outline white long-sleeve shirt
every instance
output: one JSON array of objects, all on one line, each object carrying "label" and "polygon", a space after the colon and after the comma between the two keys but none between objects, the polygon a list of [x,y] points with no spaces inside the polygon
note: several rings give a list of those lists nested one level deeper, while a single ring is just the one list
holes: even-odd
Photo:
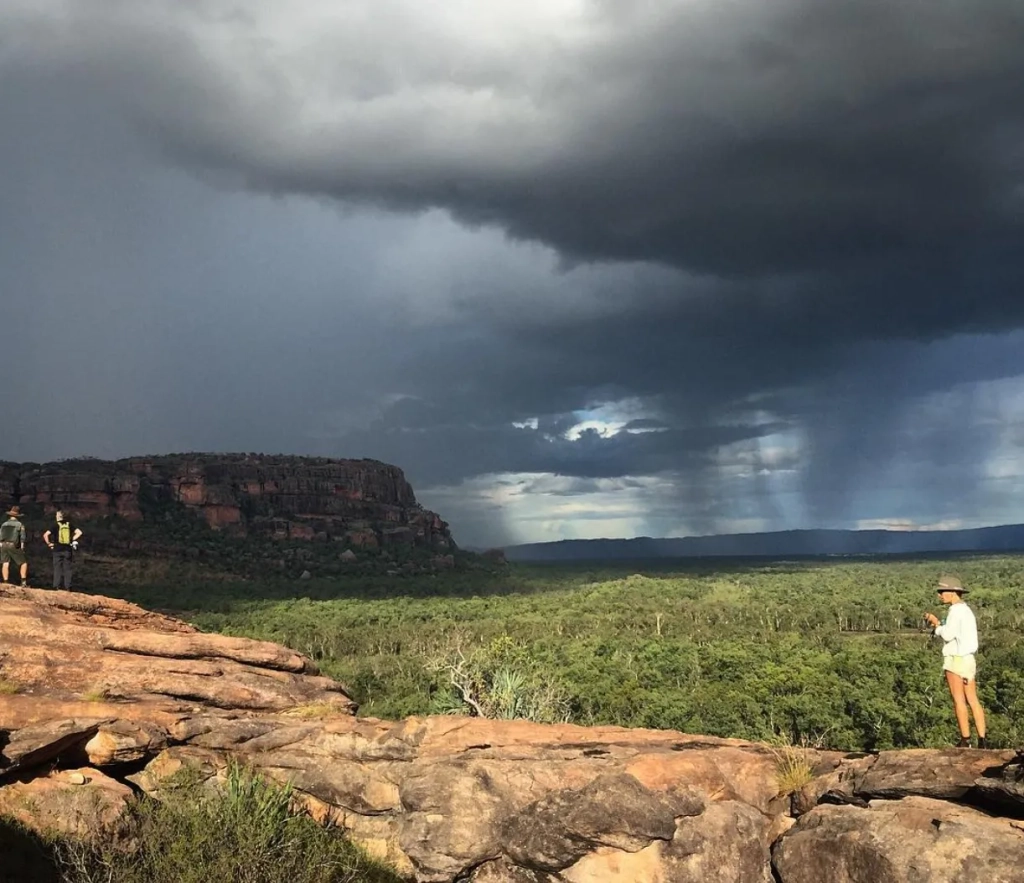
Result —
[{"label": "white long-sleeve shirt", "polygon": [[943,640],[943,656],[966,656],[976,653],[979,648],[976,619],[972,611],[966,603],[958,602],[950,606],[948,614],[944,623],[934,629],[934,634]]}]

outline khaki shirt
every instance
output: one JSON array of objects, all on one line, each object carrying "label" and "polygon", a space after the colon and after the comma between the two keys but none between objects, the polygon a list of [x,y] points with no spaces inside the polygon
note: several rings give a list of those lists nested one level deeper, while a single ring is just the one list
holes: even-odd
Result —
[{"label": "khaki shirt", "polygon": [[[13,537],[4,541],[11,542],[16,546],[23,548],[25,544],[26,534],[24,526],[20,521],[14,518],[10,518],[0,526],[0,537]],[[12,525],[15,531],[10,530]]]}]

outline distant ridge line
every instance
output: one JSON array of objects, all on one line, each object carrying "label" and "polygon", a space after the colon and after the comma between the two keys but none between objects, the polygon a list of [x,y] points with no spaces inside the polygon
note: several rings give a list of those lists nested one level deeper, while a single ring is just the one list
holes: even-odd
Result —
[{"label": "distant ridge line", "polygon": [[901,555],[920,553],[1004,552],[1024,550],[1024,523],[998,526],[950,530],[846,530],[814,529],[672,538],[653,538],[568,540],[506,546],[503,551],[511,561],[548,561],[712,557],[772,557],[846,555],[850,556]]}]

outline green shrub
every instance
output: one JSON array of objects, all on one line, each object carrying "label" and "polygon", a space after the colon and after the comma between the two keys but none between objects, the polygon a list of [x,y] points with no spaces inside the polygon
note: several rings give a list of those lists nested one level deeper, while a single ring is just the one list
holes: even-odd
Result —
[{"label": "green shrub", "polygon": [[171,783],[159,801],[144,797],[133,805],[120,837],[105,841],[65,841],[57,845],[63,883],[292,883],[397,883],[400,879],[391,870],[372,860],[338,833],[324,828],[305,815],[291,811],[291,790],[271,784],[255,773],[239,767],[231,767],[224,787],[208,787],[195,772],[187,772]]},{"label": "green shrub", "polygon": [[446,648],[428,661],[427,666],[437,679],[429,710],[436,714],[472,714],[493,719],[526,719],[544,723],[567,722],[571,717],[568,695],[557,678],[542,673],[524,654],[525,648],[506,635],[500,635],[483,647],[476,648],[467,655],[460,647]]}]

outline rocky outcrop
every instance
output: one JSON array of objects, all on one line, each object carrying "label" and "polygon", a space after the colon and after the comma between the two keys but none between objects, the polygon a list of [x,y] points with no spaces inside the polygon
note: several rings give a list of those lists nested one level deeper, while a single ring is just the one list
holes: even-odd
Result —
[{"label": "rocky outcrop", "polygon": [[874,883],[1016,883],[1022,879],[1021,857],[1024,853],[1024,823],[994,816],[979,810],[936,799],[912,796],[902,800],[872,800],[867,807],[821,805],[810,812],[781,840],[775,850],[774,861],[779,878],[787,883],[858,883],[865,880]]},{"label": "rocky outcrop", "polygon": [[116,515],[132,521],[166,513],[167,506],[176,504],[199,515],[212,527],[240,534],[255,533],[276,539],[335,539],[357,548],[418,545],[443,550],[455,547],[446,523],[436,514],[420,507],[400,468],[371,460],[345,460],[249,454],[191,454],[104,461],[85,458],[44,464],[0,464],[0,501],[6,509],[13,502],[41,514],[59,507],[81,519]]},{"label": "rocky outcrop", "polygon": [[[20,707],[36,717],[48,707],[74,711],[62,716],[89,719],[126,718],[159,721],[197,706],[229,712],[252,711],[282,711],[317,703],[351,714],[356,706],[337,682],[319,675],[314,665],[304,656],[274,644],[202,633],[184,623],[119,600],[61,591],[50,592],[6,586],[0,595],[0,668],[6,681],[16,686],[15,703],[0,720],[24,724],[34,721],[15,713]],[[4,755],[12,758],[9,744]]]},{"label": "rocky outcrop", "polygon": [[[293,786],[299,800],[315,818],[341,827],[413,881],[493,883],[744,883],[986,881],[1019,880],[1024,833],[1021,759],[1012,751],[908,751],[859,756],[811,750],[797,753],[808,764],[808,781],[794,794],[779,787],[780,754],[766,745],[671,732],[448,717],[414,718],[396,722],[357,718],[342,686],[318,676],[308,659],[275,645],[201,634],[178,622],[111,599],[18,589],[0,586],[0,677],[9,688],[0,696],[0,811],[29,824],[78,832],[112,826],[131,789],[159,796],[169,776],[187,764],[215,780],[235,758]],[[82,693],[103,673],[103,690]],[[90,828],[84,808],[98,807]]]}]

